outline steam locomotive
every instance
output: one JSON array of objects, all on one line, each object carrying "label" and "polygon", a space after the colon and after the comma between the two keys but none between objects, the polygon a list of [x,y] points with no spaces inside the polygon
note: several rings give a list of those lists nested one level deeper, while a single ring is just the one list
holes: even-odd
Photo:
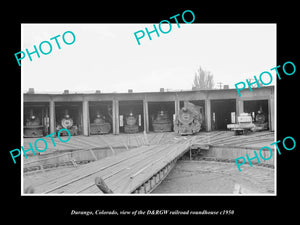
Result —
[{"label": "steam locomotive", "polygon": [[[74,122],[73,120],[68,113],[68,112],[66,109],[64,116],[57,125],[56,128],[56,132],[63,128],[68,129],[68,130],[72,136],[78,135],[78,126],[74,124]],[[68,134],[64,129],[63,131],[61,131],[60,135],[65,136],[69,135]]]},{"label": "steam locomotive", "polygon": [[124,132],[127,133],[138,133],[139,129],[138,125],[136,124],[137,122],[137,118],[132,114],[134,113],[130,113],[126,118],[126,123],[124,127]]},{"label": "steam locomotive", "polygon": [[41,125],[40,119],[35,115],[33,114],[33,110],[31,110],[30,113],[30,115],[26,120],[24,128],[24,137],[42,137],[43,135],[43,125]]},{"label": "steam locomotive", "polygon": [[255,117],[255,122],[252,123],[255,125],[253,129],[252,127],[252,131],[256,131],[267,130],[268,128],[268,123],[264,112],[263,111],[261,107],[260,108],[258,111],[256,116]]},{"label": "steam locomotive", "polygon": [[93,122],[93,123],[90,124],[90,133],[93,134],[106,134],[110,132],[111,128],[111,124],[108,122],[106,122],[106,119],[104,115],[102,115],[98,112],[97,111],[96,117]]},{"label": "steam locomotive", "polygon": [[174,132],[179,134],[182,135],[190,135],[199,132],[203,123],[203,116],[201,112],[204,109],[200,106],[196,106],[188,101],[184,101],[184,106],[179,112],[175,119],[174,130]]},{"label": "steam locomotive", "polygon": [[172,121],[170,120],[168,115],[166,111],[160,110],[157,114],[155,119],[153,115],[152,119],[153,131],[156,132],[168,132],[172,130]]}]

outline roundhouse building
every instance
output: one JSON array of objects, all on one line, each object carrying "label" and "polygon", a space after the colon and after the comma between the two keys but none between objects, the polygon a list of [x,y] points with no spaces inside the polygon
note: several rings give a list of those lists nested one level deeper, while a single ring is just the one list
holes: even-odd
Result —
[{"label": "roundhouse building", "polygon": [[[117,134],[122,133],[126,130],[124,121],[127,115],[135,115],[138,132],[152,132],[153,128],[152,124],[153,118],[159,111],[166,111],[172,121],[183,106],[185,100],[202,107],[204,118],[204,123],[201,129],[206,131],[219,130],[227,130],[227,124],[236,123],[238,114],[244,112],[251,113],[254,117],[257,112],[262,110],[266,116],[269,130],[274,132],[274,86],[267,86],[260,88],[253,88],[252,92],[248,89],[244,89],[241,93],[241,97],[238,96],[236,89],[225,89],[197,90],[173,92],[165,92],[162,87],[159,92],[144,92],[136,93],[131,90],[126,93],[101,93],[99,90],[92,94],[78,93],[69,93],[68,89],[61,94],[38,94],[31,88],[24,95],[23,102],[24,100],[23,115],[24,137],[29,136],[28,132],[32,132],[37,135],[44,136],[57,131],[59,123],[65,117],[72,118],[72,125],[76,127],[73,133],[86,136],[99,133],[110,133]],[[107,130],[97,130],[95,124],[98,122],[107,124]],[[38,128],[39,132],[31,130],[32,126]]]}]

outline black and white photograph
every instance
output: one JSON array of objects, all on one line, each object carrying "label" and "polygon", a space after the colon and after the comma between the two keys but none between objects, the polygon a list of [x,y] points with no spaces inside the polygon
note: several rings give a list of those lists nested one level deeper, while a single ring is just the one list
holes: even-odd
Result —
[{"label": "black and white photograph", "polygon": [[[22,49],[26,49],[25,57],[21,60],[23,85],[23,146],[26,152],[22,159],[22,190],[24,195],[94,195],[105,194],[202,195],[276,195],[276,167],[275,163],[276,151],[272,148],[260,149],[275,142],[276,112],[275,102],[276,90],[276,72],[269,69],[276,67],[276,24],[189,24],[182,21],[179,25],[167,21],[158,25],[148,24],[22,24]],[[258,75],[267,70],[269,74]],[[292,66],[286,65],[287,70]]]},{"label": "black and white photograph", "polygon": [[276,4],[277,10],[252,3],[238,5],[226,3],[226,7],[213,3],[214,7],[180,7],[174,3],[165,7],[152,3],[155,9],[150,9],[148,4],[122,6],[117,3],[113,8],[103,4],[73,3],[79,8],[72,10],[70,1],[67,8],[53,3],[54,8],[37,5],[30,10],[19,6],[3,20],[6,29],[4,46],[3,107],[3,133],[4,171],[7,178],[3,179],[4,215],[10,219],[19,218],[22,223],[89,223],[113,224],[115,221],[132,224],[138,220],[142,222],[169,223],[173,220],[179,223],[199,224],[204,222],[214,223],[214,219],[221,219],[222,223],[251,221],[261,223],[279,219],[297,217],[297,208],[291,203],[296,202],[297,190],[298,154],[296,149],[297,133],[297,87],[296,28],[294,6],[287,3]]}]

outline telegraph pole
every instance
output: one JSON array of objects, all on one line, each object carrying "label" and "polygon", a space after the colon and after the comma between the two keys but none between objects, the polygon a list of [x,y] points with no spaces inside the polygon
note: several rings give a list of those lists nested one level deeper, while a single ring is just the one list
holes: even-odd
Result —
[{"label": "telegraph pole", "polygon": [[222,82],[218,82],[217,84],[219,84],[220,88],[219,88],[220,90],[222,86]]}]

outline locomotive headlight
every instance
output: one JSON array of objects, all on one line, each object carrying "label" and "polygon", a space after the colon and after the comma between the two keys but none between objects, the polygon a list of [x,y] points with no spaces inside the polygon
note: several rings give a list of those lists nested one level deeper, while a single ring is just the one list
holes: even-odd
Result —
[{"label": "locomotive headlight", "polygon": [[31,115],[31,119],[34,120],[35,118],[34,114],[32,117]]}]

